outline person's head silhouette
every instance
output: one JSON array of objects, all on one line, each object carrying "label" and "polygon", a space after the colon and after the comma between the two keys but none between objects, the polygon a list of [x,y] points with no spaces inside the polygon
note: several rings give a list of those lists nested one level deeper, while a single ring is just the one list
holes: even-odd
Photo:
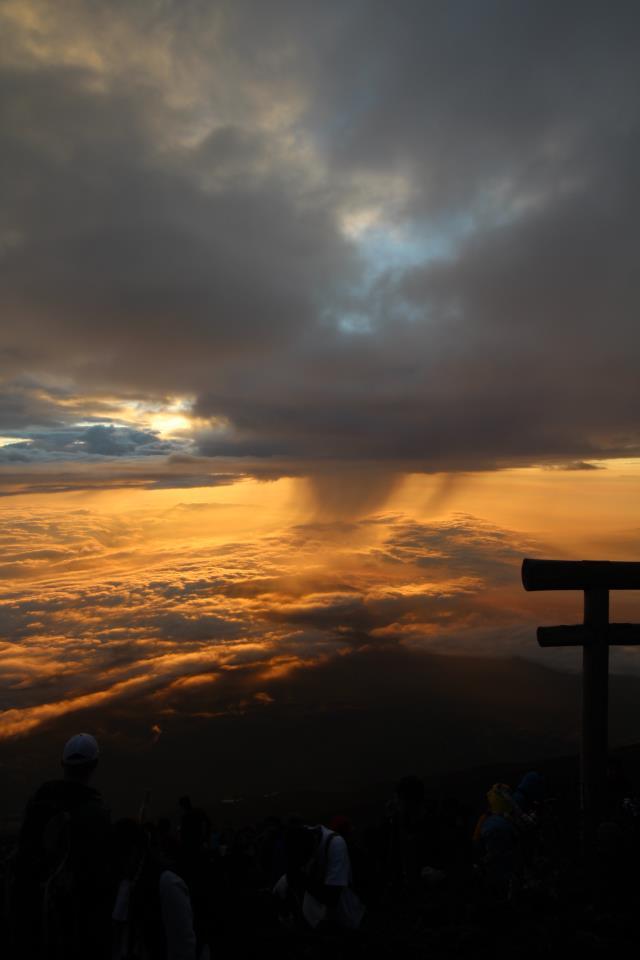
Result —
[{"label": "person's head silhouette", "polygon": [[73,736],[65,744],[62,754],[62,765],[65,779],[88,783],[97,765],[99,757],[99,748],[96,740],[91,734],[81,733]]}]

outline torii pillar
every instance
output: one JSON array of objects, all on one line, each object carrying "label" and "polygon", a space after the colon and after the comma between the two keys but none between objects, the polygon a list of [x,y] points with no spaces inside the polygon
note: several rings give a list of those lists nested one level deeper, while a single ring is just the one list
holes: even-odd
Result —
[{"label": "torii pillar", "polygon": [[581,772],[581,803],[587,829],[596,825],[604,805],[607,769],[608,741],[608,680],[609,646],[614,645],[640,645],[640,624],[609,623],[609,590],[640,590],[640,562],[570,561],[524,559],[522,566],[522,582],[526,591],[559,590],[580,590],[584,592],[584,621],[582,625],[568,626],[538,627],[537,640],[541,647],[562,646],[583,646]]}]

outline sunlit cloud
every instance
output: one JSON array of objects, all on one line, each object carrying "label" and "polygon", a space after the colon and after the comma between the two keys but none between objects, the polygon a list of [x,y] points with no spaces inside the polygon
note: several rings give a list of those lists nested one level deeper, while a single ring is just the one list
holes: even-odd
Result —
[{"label": "sunlit cloud", "polygon": [[18,443],[27,443],[29,442],[27,438],[19,437],[4,437],[0,436],[0,448],[10,445]]},{"label": "sunlit cloud", "polygon": [[131,698],[152,700],[158,709],[172,710],[172,698],[188,687],[204,688],[214,704],[224,676],[239,675],[248,694],[268,693],[260,684],[317,665],[345,652],[380,642],[446,644],[455,649],[462,636],[494,629],[493,648],[509,651],[524,604],[518,597],[510,611],[502,594],[496,611],[491,593],[514,581],[525,541],[517,535],[466,515],[435,523],[421,523],[397,514],[344,523],[308,523],[257,536],[254,531],[232,541],[206,534],[205,519],[219,516],[212,505],[207,510],[104,516],[86,509],[73,515],[29,510],[5,513],[0,533],[4,556],[4,591],[0,606],[0,668],[5,678],[5,692],[0,701],[0,738],[24,733],[65,714]]}]

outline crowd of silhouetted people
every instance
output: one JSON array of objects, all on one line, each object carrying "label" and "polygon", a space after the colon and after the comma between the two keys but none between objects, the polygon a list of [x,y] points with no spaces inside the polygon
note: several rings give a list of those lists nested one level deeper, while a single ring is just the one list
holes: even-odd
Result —
[{"label": "crowd of silhouetted people", "polygon": [[42,785],[26,805],[21,827],[3,862],[1,954],[9,960],[205,960],[236,957],[321,958],[490,956],[500,949],[531,956],[578,949],[584,956],[603,956],[613,949],[632,949],[638,941],[640,806],[621,769],[612,762],[600,818],[587,836],[575,802],[557,796],[539,772],[529,771],[516,785],[489,784],[484,811],[450,797],[428,796],[423,781],[411,775],[400,780],[387,804],[364,824],[337,813],[324,824],[306,823],[302,816],[270,817],[235,829],[217,824],[187,796],[180,797],[177,821],[149,819],[145,804],[135,817],[112,822],[106,803],[91,783],[100,755],[95,737],[84,733],[74,736],[63,746],[61,778]]}]

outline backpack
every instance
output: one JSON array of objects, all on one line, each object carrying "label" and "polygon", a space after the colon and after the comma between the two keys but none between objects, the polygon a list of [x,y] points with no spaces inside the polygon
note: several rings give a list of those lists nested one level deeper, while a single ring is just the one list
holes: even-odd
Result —
[{"label": "backpack", "polygon": [[[31,945],[31,955],[54,960],[87,960],[88,956],[101,957],[106,923],[103,917],[108,875],[108,815],[95,791],[80,792],[57,781],[43,786],[28,804],[14,863],[12,918],[13,938],[17,948],[24,941]],[[100,878],[100,890],[96,884],[96,877]]]},{"label": "backpack", "polygon": [[42,938],[45,957],[68,957],[73,955],[79,944],[80,936],[77,907],[77,883],[71,859],[72,845],[72,816],[69,811],[63,810],[53,815],[44,827],[42,841],[45,875],[42,881]]}]

